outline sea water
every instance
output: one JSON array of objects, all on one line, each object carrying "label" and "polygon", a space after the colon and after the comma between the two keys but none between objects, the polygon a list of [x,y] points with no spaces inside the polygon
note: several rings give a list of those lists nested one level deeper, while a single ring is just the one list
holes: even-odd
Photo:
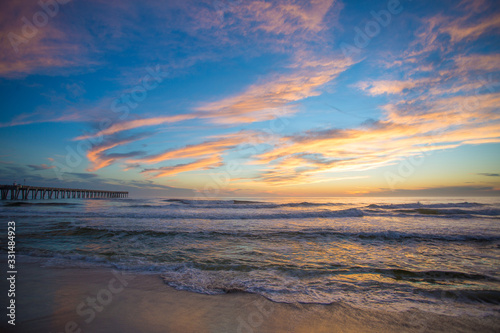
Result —
[{"label": "sea water", "polygon": [[[392,311],[402,311],[414,308],[437,313],[452,314],[498,315],[500,310],[500,201],[494,198],[332,198],[212,199],[203,200],[164,198],[149,199],[109,199],[37,200],[22,202],[3,201],[0,205],[2,220],[16,220],[16,242],[18,254],[27,256],[43,265],[62,267],[85,267],[102,266],[148,274],[157,274],[167,285],[177,289],[206,294],[217,294],[240,291],[259,294],[275,302],[328,304],[341,302],[356,307],[379,308]],[[6,236],[1,238],[0,250],[7,252]]]}]

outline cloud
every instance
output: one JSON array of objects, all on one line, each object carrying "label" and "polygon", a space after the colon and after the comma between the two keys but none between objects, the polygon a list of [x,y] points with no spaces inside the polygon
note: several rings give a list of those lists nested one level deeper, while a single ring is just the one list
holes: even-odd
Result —
[{"label": "cloud", "polygon": [[255,24],[255,28],[269,33],[289,35],[299,32],[319,32],[324,28],[323,23],[323,18],[335,2],[332,0],[313,0],[307,5],[298,1],[279,1],[275,3],[271,3],[262,1],[250,1],[242,3],[241,5],[232,7],[232,11],[238,18]]},{"label": "cloud", "polygon": [[115,123],[107,128],[92,134],[83,135],[72,139],[76,141],[90,139],[102,136],[116,134],[124,131],[147,126],[156,126],[161,125],[167,123],[171,123],[178,122],[194,118],[194,115],[177,115],[173,116],[165,116],[149,118],[137,119]]},{"label": "cloud", "polygon": [[[224,141],[220,139],[206,141],[201,146],[206,152],[197,152],[195,146],[188,146],[178,150],[144,157],[144,152],[136,151],[110,154],[111,149],[117,149],[137,140],[123,138],[122,133],[135,129],[160,125],[198,118],[218,125],[236,125],[270,120],[297,112],[297,108],[292,104],[309,97],[321,94],[319,88],[334,79],[353,64],[349,59],[315,54],[312,49],[304,46],[312,39],[317,39],[320,32],[328,29],[332,21],[324,21],[327,13],[332,12],[335,16],[337,3],[333,0],[315,0],[310,2],[298,1],[278,1],[272,5],[261,1],[246,2],[226,8],[231,17],[220,23],[226,28],[233,42],[248,34],[248,29],[260,32],[255,38],[258,45],[265,45],[273,50],[277,36],[288,36],[286,43],[295,47],[289,63],[275,73],[248,87],[242,93],[216,101],[201,104],[189,114],[172,116],[160,116],[116,122],[108,128],[93,133],[77,136],[74,141],[103,138],[104,142],[90,147],[86,155],[90,163],[88,170],[93,172],[125,159],[130,164],[153,164],[173,159],[188,158],[205,158],[208,153],[222,153],[249,139],[232,137]],[[38,72],[43,69],[64,68],[93,65],[93,52],[103,46],[102,50],[120,51],[124,46],[116,42],[124,37],[124,27],[132,28],[136,31],[146,32],[134,24],[129,26],[122,20],[114,20],[121,15],[109,15],[110,20],[101,21],[111,7],[102,1],[95,1],[90,5],[78,8],[90,11],[97,8],[95,22],[85,22],[76,18],[75,25],[86,29],[68,29],[68,18],[75,17],[75,8],[68,10],[67,17],[60,13],[62,21],[57,24],[47,26],[57,44],[49,50],[43,47],[52,43],[41,35],[39,43],[33,40],[31,54],[21,58],[25,67],[11,72],[28,74]],[[93,121],[92,112],[73,110],[63,115],[54,111],[40,110],[30,114],[22,115],[7,123],[0,124],[0,127],[23,125],[41,122]],[[187,4],[175,4],[163,5],[151,3],[146,5],[155,8],[153,20],[172,15],[172,9],[179,9],[186,16],[202,14],[205,6],[194,2]],[[170,25],[160,33],[169,35],[172,29],[194,32],[191,37],[201,41],[204,37],[202,30],[210,28],[207,18],[190,24]],[[133,1],[119,4],[117,11],[127,17],[135,15]],[[221,41],[229,35],[211,34],[210,43],[215,45],[213,38]],[[29,64],[29,57],[36,59],[50,59],[47,63]],[[259,42],[261,34],[267,35],[267,42]],[[60,58],[68,63],[56,63],[54,59]],[[81,35],[76,35],[74,31],[89,31]],[[106,110],[111,101],[101,103]],[[192,45],[182,45],[188,52]],[[66,87],[80,93],[82,89]],[[5,67],[12,67],[7,58]],[[96,116],[103,107],[96,107]],[[8,2],[13,6],[19,8],[14,2]],[[189,10],[193,5],[198,10]]]},{"label": "cloud", "polygon": [[487,33],[500,28],[500,16],[497,12],[493,12],[493,15],[473,22],[466,22],[473,16],[471,15],[448,21],[444,20],[444,21],[439,31],[447,33],[451,36],[451,42],[455,43],[466,40],[474,40]]},{"label": "cloud", "polygon": [[[49,74],[79,71],[106,65],[106,59],[102,54],[111,55],[121,53],[139,42],[147,48],[161,44],[168,46],[167,50],[149,58],[172,64],[173,53],[169,50],[182,50],[188,59],[201,57],[210,58],[223,45],[236,43],[244,45],[256,44],[243,41],[252,36],[253,40],[269,47],[284,42],[282,37],[277,43],[276,36],[293,36],[294,42],[298,38],[304,41],[315,37],[332,22],[324,19],[331,10],[336,13],[340,11],[340,3],[333,0],[294,1],[284,0],[271,3],[263,1],[243,1],[233,4],[222,1],[176,1],[166,2],[150,1],[139,4],[133,1],[124,1],[114,3],[98,0],[82,2],[72,2],[58,6],[57,14],[49,18],[46,24],[37,28],[34,37],[28,39],[22,32],[23,18],[33,21],[33,14],[42,10],[37,2],[22,0],[6,0],[1,2],[0,13],[0,29],[7,33],[0,35],[0,76],[9,77],[17,77],[37,73]],[[16,53],[9,40],[9,33],[14,33],[28,41],[18,45]],[[198,47],[204,48],[206,55],[199,56]],[[180,31],[186,36],[182,39],[175,38]],[[148,13],[147,20],[140,16],[144,10]],[[155,38],[145,38],[153,31]],[[246,52],[235,47],[232,52]],[[262,43],[262,34],[268,37],[266,41]],[[221,20],[221,15],[229,16]],[[224,7],[221,13],[221,3]]]},{"label": "cloud", "polygon": [[161,153],[147,156],[137,159],[131,159],[126,161],[126,169],[137,168],[144,164],[155,164],[184,159],[194,159],[194,161],[186,163],[160,167],[144,169],[141,173],[148,174],[155,173],[154,178],[168,176],[184,172],[196,170],[205,170],[222,166],[222,156],[230,151],[242,154],[249,151],[257,152],[260,145],[264,144],[268,145],[273,143],[275,138],[261,132],[247,131],[242,131],[234,133],[215,136],[211,137],[207,140],[198,144],[194,144],[175,149],[171,149]]},{"label": "cloud", "polygon": [[83,173],[69,172],[64,174],[67,175],[75,177],[81,179],[92,179],[99,178],[99,176],[95,174],[87,173]]},{"label": "cloud", "polygon": [[118,122],[120,115],[112,111],[111,106],[114,98],[106,98],[94,103],[83,103],[83,102],[71,104],[64,98],[58,96],[54,98],[63,102],[58,105],[56,101],[51,100],[51,107],[37,107],[32,113],[21,113],[8,122],[0,123],[0,128],[26,125],[38,123],[57,123],[80,122],[85,122],[100,123],[102,120]]},{"label": "cloud", "polygon": [[129,160],[128,163],[151,164],[155,164],[161,162],[178,159],[192,158],[205,157],[209,155],[219,155],[223,153],[227,150],[232,149],[241,144],[251,142],[256,136],[255,132],[245,131],[240,132],[225,136],[222,138],[217,138],[203,142],[199,144],[188,145],[181,148],[169,150],[165,152],[144,157],[139,159]]},{"label": "cloud", "polygon": [[199,159],[194,161],[194,162],[163,167],[150,169],[146,169],[140,172],[146,174],[155,173],[151,178],[156,178],[175,175],[179,173],[191,171],[196,170],[202,170],[217,167],[222,165],[222,158],[219,156],[210,156],[210,157]]},{"label": "cloud", "polygon": [[[310,2],[300,1],[278,1],[272,4],[261,1],[244,2],[236,6],[229,6],[224,9],[229,17],[221,22],[218,18],[206,15],[205,6],[195,2],[187,4],[180,3],[165,5],[151,3],[146,6],[155,7],[153,20],[172,16],[172,10],[179,10],[182,16],[203,15],[207,16],[190,24],[168,25],[161,34],[170,34],[172,29],[193,32],[192,37],[203,43],[203,29],[223,26],[227,34],[210,34],[210,43],[216,45],[213,41],[214,36],[220,42],[231,35],[232,42],[240,43],[250,30],[259,32],[259,36],[254,34],[256,45],[273,48],[276,43],[276,37],[280,35],[280,41],[294,46],[290,62],[275,73],[248,87],[242,93],[213,102],[202,103],[189,114],[172,116],[156,116],[118,122],[103,130],[78,136],[73,140],[84,140],[104,137],[104,142],[90,147],[87,154],[90,164],[88,171],[96,171],[120,160],[126,160],[130,164],[154,164],[172,159],[204,157],[206,153],[196,152],[195,147],[187,146],[180,150],[145,157],[143,152],[110,153],[109,151],[128,144],[136,140],[119,139],[124,132],[139,128],[155,126],[198,118],[220,125],[236,125],[270,120],[297,112],[297,108],[292,104],[309,97],[321,94],[320,87],[331,81],[352,65],[352,61],[343,57],[317,54],[312,48],[305,46],[312,40],[319,39],[319,33],[331,27],[333,20],[326,21],[325,17],[329,12],[336,16],[340,10],[340,5],[335,0],[315,0]],[[134,24],[130,26],[122,20],[115,20],[116,15],[110,15],[111,20],[101,21],[111,7],[102,1],[96,1],[85,7],[77,7],[86,11],[96,10],[95,22],[86,22],[76,18],[74,24],[87,29],[68,29],[68,18],[75,17],[75,8],[68,10],[66,17],[60,11],[61,23],[46,26],[58,44],[50,51],[41,46],[49,45],[51,41],[44,39],[42,33],[38,44],[34,39],[30,46],[37,47],[29,52],[37,52],[21,59],[27,67],[14,71],[27,74],[54,67],[74,67],[93,64],[91,58],[104,41],[111,41],[102,50],[118,51],[125,46],[113,41],[124,37],[124,26],[144,33],[143,28]],[[91,112],[73,111],[61,116],[55,112],[41,110],[34,113],[22,115],[7,123],[0,124],[0,127],[23,125],[40,122],[89,121]],[[249,138],[232,139],[224,140],[210,140],[201,144],[209,153],[223,153]],[[132,1],[119,4],[117,11],[125,17],[136,15]],[[30,56],[37,60],[48,58],[52,63],[29,64],[27,60]],[[69,62],[57,64],[54,59],[60,58]],[[89,31],[81,35],[75,35],[75,31]],[[66,87],[75,90],[77,95],[81,90],[76,87]],[[17,8],[21,7],[11,0],[10,5]],[[73,63],[72,54],[76,55],[77,64]],[[265,42],[260,40],[263,34],[267,36]],[[61,55],[66,54],[63,48],[68,48],[66,58]],[[100,23],[109,29],[101,29]],[[192,45],[182,45],[188,49]],[[6,67],[12,66],[6,61]],[[287,36],[286,42],[282,37]]]},{"label": "cloud", "polygon": [[500,174],[496,173],[477,173],[477,175],[485,176],[490,177],[500,177]]},{"label": "cloud", "polygon": [[480,71],[488,73],[498,71],[500,70],[500,54],[471,54],[467,55],[458,55],[453,58],[455,64],[459,73],[466,73],[472,71]]},{"label": "cloud", "polygon": [[406,60],[411,60],[417,63],[421,63],[424,58],[423,55],[429,54],[436,51],[440,53],[445,52],[452,52],[456,50],[456,45],[475,41],[481,37],[496,33],[500,27],[500,15],[492,7],[496,5],[494,1],[463,1],[456,5],[454,9],[462,13],[454,16],[447,16],[440,14],[427,18],[422,19],[423,27],[416,32],[417,39],[412,42],[406,54]]},{"label": "cloud", "polygon": [[139,151],[123,153],[108,153],[108,151],[116,147],[138,141],[150,136],[150,134],[144,133],[124,137],[118,136],[110,136],[100,143],[90,147],[87,152],[87,158],[91,164],[86,171],[94,172],[110,165],[122,159],[140,156],[144,154],[143,152]]},{"label": "cloud", "polygon": [[[84,63],[88,66],[95,62],[88,58],[88,50],[81,42],[83,38],[76,38],[74,30],[63,27],[61,20],[71,5],[59,5],[58,12],[54,17],[49,17],[36,2],[26,1],[6,0],[2,2],[0,13],[0,29],[4,32],[0,37],[0,77],[18,77],[35,72],[46,71],[50,68],[55,69],[78,67]],[[36,13],[43,13],[47,19],[45,24],[34,25],[34,18]]]},{"label": "cloud", "polygon": [[[394,71],[383,74],[382,79],[361,81],[354,85],[371,96],[387,95],[389,102],[381,107],[383,114],[380,120],[363,124],[357,128],[347,129],[330,129],[318,131],[309,131],[282,138],[274,148],[257,156],[253,164],[268,165],[259,178],[261,182],[277,185],[327,180],[326,173],[349,170],[360,171],[394,164],[404,157],[428,154],[435,150],[452,149],[462,145],[500,142],[500,124],[498,83],[492,80],[491,73],[500,72],[500,62],[497,54],[477,54],[470,52],[457,52],[454,45],[460,42],[463,48],[472,41],[496,29],[497,19],[488,14],[487,7],[475,7],[470,3],[463,2],[461,6],[470,10],[467,14],[458,18],[436,16],[424,20],[425,28],[416,34],[416,40],[410,43],[410,48],[395,59],[391,67],[399,67]],[[482,21],[474,16],[479,12],[488,19]],[[304,157],[312,153],[317,153],[313,159]],[[397,78],[390,77],[395,71],[399,74]],[[441,34],[448,34],[451,38],[442,38]],[[460,24],[468,29],[458,29]]]},{"label": "cloud", "polygon": [[[386,119],[370,123],[356,129],[332,129],[317,131],[309,131],[282,138],[274,148],[257,156],[253,164],[268,165],[259,178],[262,182],[280,185],[290,182],[297,183],[307,183],[319,179],[328,180],[321,173],[336,171],[360,171],[394,164],[404,157],[426,155],[436,150],[450,149],[467,144],[474,144],[500,142],[500,115],[497,111],[500,100],[500,93],[482,95],[480,99],[476,96],[457,96],[417,102],[411,100],[405,103],[386,104]],[[308,155],[315,153],[313,159]]]},{"label": "cloud", "polygon": [[335,60],[328,59],[295,63],[293,73],[276,75],[262,83],[252,85],[240,94],[214,102],[207,103],[196,108],[201,118],[208,118],[212,122],[218,124],[235,124],[248,123],[273,119],[279,116],[292,114],[296,111],[288,104],[313,96],[317,96],[321,94],[318,88],[333,80],[341,73],[349,68],[354,63],[349,59],[342,58]]},{"label": "cloud", "polygon": [[88,114],[77,112],[73,112],[62,115],[57,115],[53,112],[38,111],[28,114],[23,114],[19,115],[12,120],[8,122],[0,123],[0,128],[27,125],[35,123],[62,122],[82,121],[87,119]]},{"label": "cloud", "polygon": [[28,167],[32,168],[34,170],[46,170],[55,168],[55,166],[49,166],[46,164],[43,164],[39,165],[28,165]]},{"label": "cloud", "polygon": [[[209,3],[216,12],[204,9],[188,11],[194,15],[193,24],[200,30],[217,29],[216,37],[223,43],[238,44],[234,49],[246,48],[246,45],[252,45],[252,53],[256,48],[263,52],[276,51],[291,55],[291,59],[280,72],[279,65],[275,73],[263,78],[240,93],[214,102],[207,102],[195,108],[198,117],[205,119],[215,124],[234,125],[271,120],[281,116],[294,114],[298,110],[290,104],[312,96],[317,96],[321,94],[318,88],[331,81],[353,64],[351,60],[321,49],[313,43],[323,38],[319,34],[328,30],[336,22],[334,18],[325,19],[328,13],[336,15],[340,12],[341,6],[339,2],[332,0],[316,0],[310,1],[284,0],[271,3],[263,1],[244,1],[236,3],[229,2]],[[249,31],[256,32],[249,35]]]},{"label": "cloud", "polygon": [[[311,1],[293,0],[276,0],[271,3],[259,0],[251,0],[249,1],[222,1],[218,2],[206,1],[206,6],[200,6],[200,2],[187,3],[184,11],[188,13],[192,22],[191,30],[208,30],[217,29],[220,37],[231,38],[233,34],[244,35],[248,38],[252,36],[260,38],[264,35],[271,36],[289,37],[295,35],[312,37],[326,28],[325,18],[330,11],[340,12],[341,3],[334,0],[315,0]],[[250,30],[253,34],[247,34]]]},{"label": "cloud", "polygon": [[384,80],[366,81],[360,82],[354,85],[356,87],[362,90],[367,91],[370,95],[375,96],[385,94],[400,94],[407,90],[424,85],[432,84],[432,80],[427,79],[423,79],[415,80],[409,79],[407,80]]}]

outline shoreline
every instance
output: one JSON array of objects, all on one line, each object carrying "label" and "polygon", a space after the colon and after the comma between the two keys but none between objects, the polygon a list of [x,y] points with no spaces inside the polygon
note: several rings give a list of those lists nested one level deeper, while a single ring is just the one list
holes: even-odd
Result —
[{"label": "shoreline", "polygon": [[[397,313],[388,311],[358,309],[345,304],[294,304],[273,302],[260,295],[238,292],[216,295],[210,295],[178,290],[166,285],[158,275],[122,272],[103,267],[87,268],[42,267],[39,263],[27,263],[22,260],[18,263],[19,269],[16,291],[16,327],[7,324],[7,317],[3,318],[0,328],[9,332],[198,332],[387,332],[438,332],[447,331],[470,332],[494,332],[500,330],[500,317],[449,316],[414,310]],[[5,277],[2,281],[2,290],[7,290]]]}]

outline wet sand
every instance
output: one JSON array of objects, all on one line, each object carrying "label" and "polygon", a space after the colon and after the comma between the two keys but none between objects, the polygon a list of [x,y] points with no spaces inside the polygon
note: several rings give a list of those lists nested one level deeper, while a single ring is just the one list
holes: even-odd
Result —
[{"label": "wet sand", "polygon": [[[220,295],[206,295],[176,290],[165,285],[158,275],[125,274],[104,268],[62,268],[42,267],[36,263],[19,264],[16,287],[16,325],[14,330],[3,313],[0,330],[8,332],[164,332],[239,332],[243,333],[260,332],[454,332],[500,332],[500,321],[499,317],[478,318],[462,316],[453,317],[410,310],[402,313],[362,310],[340,304],[327,305],[274,303],[258,295],[237,292]],[[7,289],[5,277],[2,281],[2,295]],[[7,304],[4,295],[2,307]]]}]

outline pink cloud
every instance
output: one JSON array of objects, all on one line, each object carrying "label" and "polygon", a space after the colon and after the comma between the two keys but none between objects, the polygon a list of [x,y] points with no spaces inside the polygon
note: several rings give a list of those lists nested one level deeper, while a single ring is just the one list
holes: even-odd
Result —
[{"label": "pink cloud", "polygon": [[150,173],[154,174],[151,178],[156,178],[176,175],[179,173],[213,168],[222,165],[222,157],[215,155],[209,157],[198,159],[193,162],[171,166],[143,170],[141,173],[150,174]]},{"label": "pink cloud", "polygon": [[199,113],[199,118],[209,118],[211,122],[219,124],[236,124],[262,121],[277,118],[277,114],[283,115],[292,114],[296,111],[287,104],[313,96],[320,95],[318,88],[333,80],[354,63],[349,59],[325,60],[318,59],[302,63],[295,63],[293,67],[299,67],[290,74],[275,75],[266,81],[251,86],[240,94],[200,106],[196,109]]},{"label": "pink cloud", "polygon": [[232,149],[241,144],[250,142],[255,135],[255,133],[247,131],[235,133],[225,136],[222,138],[217,138],[203,142],[199,144],[189,145],[181,148],[169,150],[162,153],[148,156],[138,159],[127,161],[131,163],[155,164],[161,162],[178,159],[206,157],[210,155],[219,155],[230,149]]},{"label": "pink cloud", "polygon": [[326,172],[359,171],[371,169],[396,163],[402,158],[410,156],[419,156],[437,150],[453,149],[462,145],[500,142],[500,116],[497,111],[500,104],[500,93],[475,96],[457,96],[426,101],[421,104],[406,103],[402,104],[389,104],[385,106],[387,119],[355,129],[313,131],[284,138],[270,151],[257,155],[253,164],[266,166],[257,181],[275,185],[301,184],[327,180],[331,178],[323,176]]}]

